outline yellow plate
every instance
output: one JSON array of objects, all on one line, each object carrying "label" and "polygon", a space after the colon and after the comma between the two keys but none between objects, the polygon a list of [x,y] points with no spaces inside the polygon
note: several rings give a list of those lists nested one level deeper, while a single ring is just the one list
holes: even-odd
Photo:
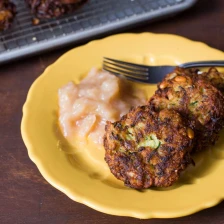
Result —
[{"label": "yellow plate", "polygon": [[[71,80],[77,82],[93,67],[100,67],[103,56],[127,60],[139,63],[152,64],[175,64],[188,61],[216,59],[224,60],[224,52],[213,49],[202,43],[191,41],[182,37],[165,34],[158,34],[144,33],[142,34],[125,34],[112,36],[101,40],[94,41],[84,46],[79,47],[68,52],[46,70],[34,83],[30,89],[23,111],[23,116],[21,128],[23,139],[27,147],[29,155],[47,181],[72,199],[104,213],[123,216],[130,216],[140,218],[167,218],[184,216],[214,205],[221,201],[224,197],[224,141],[219,141],[215,147],[195,156],[196,167],[190,167],[175,186],[167,189],[151,189],[140,192],[126,187],[111,175],[107,166],[103,159],[103,150],[88,147],[82,148],[77,147],[75,154],[71,154],[69,145],[62,141],[57,126],[57,89]],[[154,85],[143,86],[149,90],[149,96],[155,89]]]}]

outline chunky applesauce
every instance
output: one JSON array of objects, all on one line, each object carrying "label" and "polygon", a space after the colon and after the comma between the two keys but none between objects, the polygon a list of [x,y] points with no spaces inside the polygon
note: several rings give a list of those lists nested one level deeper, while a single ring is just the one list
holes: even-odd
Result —
[{"label": "chunky applesauce", "polygon": [[115,121],[120,119],[122,115],[126,114],[132,106],[143,105],[146,101],[146,96],[142,90],[133,89],[129,82],[104,71],[93,68],[85,78],[78,84],[70,82],[58,90],[59,100],[59,123],[64,137],[71,141],[75,139],[82,142],[91,141],[102,146],[106,121]]}]

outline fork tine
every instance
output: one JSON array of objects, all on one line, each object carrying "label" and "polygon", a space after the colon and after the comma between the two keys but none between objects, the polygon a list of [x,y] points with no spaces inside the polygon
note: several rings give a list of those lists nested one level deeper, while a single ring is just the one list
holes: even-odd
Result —
[{"label": "fork tine", "polygon": [[105,57],[104,56],[104,61],[108,62],[109,63],[113,63],[119,66],[124,66],[130,69],[134,69],[142,71],[144,71],[148,72],[149,69],[148,66],[142,65],[140,65],[132,63],[121,61],[118,60]]},{"label": "fork tine", "polygon": [[144,73],[137,71],[129,69],[128,71],[128,69],[124,69],[121,67],[114,65],[109,64],[107,63],[103,63],[103,65],[109,69],[114,70],[116,70],[118,72],[123,73],[123,75],[134,76],[132,77],[138,78],[142,78],[144,79],[148,77],[148,73]]},{"label": "fork tine", "polygon": [[107,71],[112,73],[116,73],[118,76],[119,74],[124,76],[127,77],[134,79],[138,79],[138,81],[143,81],[143,82],[148,80],[148,76],[136,74],[137,73],[129,71],[121,70],[121,69],[109,66],[104,63],[103,65],[103,69]]},{"label": "fork tine", "polygon": [[137,79],[136,77],[133,78],[129,76],[123,76],[122,74],[118,73],[115,72],[108,69],[104,67],[103,66],[103,70],[104,70],[111,73],[116,76],[122,76],[131,81],[137,82],[135,81],[142,83],[148,83],[148,80]]},{"label": "fork tine", "polygon": [[138,69],[134,68],[136,67],[129,67],[125,65],[125,66],[121,64],[119,64],[115,62],[105,61],[104,59],[103,63],[108,66],[119,69],[123,69],[121,70],[125,72],[130,72],[135,73],[136,76],[148,76],[148,72],[146,70]]}]

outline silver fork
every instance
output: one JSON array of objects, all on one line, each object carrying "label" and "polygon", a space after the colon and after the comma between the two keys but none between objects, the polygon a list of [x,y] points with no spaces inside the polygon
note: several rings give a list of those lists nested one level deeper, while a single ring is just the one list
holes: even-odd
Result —
[{"label": "silver fork", "polygon": [[161,82],[165,75],[166,75],[174,70],[176,66],[178,66],[184,68],[190,68],[211,67],[224,67],[224,60],[202,61],[194,62],[190,62],[173,66],[163,65],[165,66],[150,66],[138,64],[131,63],[104,57],[103,62],[103,69],[116,75],[119,76],[121,75],[126,77],[128,79],[137,82],[150,83],[154,84],[160,82]]}]

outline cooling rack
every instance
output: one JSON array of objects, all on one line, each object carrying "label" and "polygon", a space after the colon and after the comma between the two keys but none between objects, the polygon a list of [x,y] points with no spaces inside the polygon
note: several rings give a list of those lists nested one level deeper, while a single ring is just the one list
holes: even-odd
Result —
[{"label": "cooling rack", "polygon": [[135,25],[146,21],[150,21],[180,12],[192,6],[197,0],[114,0],[89,0],[72,14],[66,15],[56,19],[43,20],[39,25],[33,25],[32,20],[33,16],[30,11],[24,0],[13,0],[17,7],[17,14],[12,26],[9,30],[0,33],[0,64],[19,58],[35,54],[72,43],[80,41],[84,39],[90,39],[109,32],[114,32],[123,28]]}]

